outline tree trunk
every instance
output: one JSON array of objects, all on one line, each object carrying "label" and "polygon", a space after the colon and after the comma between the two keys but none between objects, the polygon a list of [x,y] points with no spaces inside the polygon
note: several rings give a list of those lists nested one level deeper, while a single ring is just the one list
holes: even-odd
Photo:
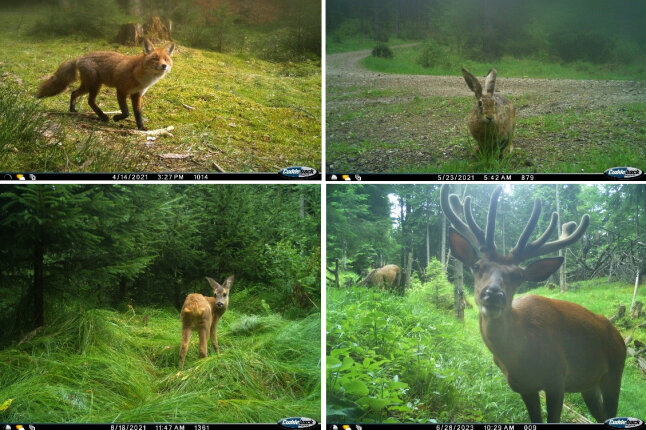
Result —
[{"label": "tree trunk", "polygon": [[405,288],[409,288],[410,286],[412,271],[412,267],[413,255],[412,251],[408,253],[408,259],[406,269],[406,282],[403,289],[402,288],[402,293]]},{"label": "tree trunk", "polygon": [[456,259],[455,270],[456,271],[455,275],[454,298],[454,304],[456,315],[458,319],[462,320],[464,316],[464,301],[463,294],[464,296],[463,281],[464,281],[463,274],[463,263]]},{"label": "tree trunk", "polygon": [[40,237],[36,240],[34,247],[34,257],[33,261],[34,271],[33,298],[34,296],[34,319],[35,327],[39,327],[44,325],[44,281],[43,277],[44,267],[44,245],[42,239],[42,234],[39,234]]},{"label": "tree trunk", "polygon": [[428,222],[427,221],[426,228],[426,259],[424,268],[425,270],[427,268],[430,261],[430,227]]},{"label": "tree trunk", "polygon": [[[565,292],[567,289],[565,272],[566,268],[565,249],[559,249],[558,253],[559,257],[564,257],[563,263],[559,271],[559,287],[561,292]],[[561,219],[560,200],[560,187],[557,183],[555,186],[556,198],[556,209],[558,217],[558,226],[557,231],[559,238],[562,233]]]},{"label": "tree trunk", "polygon": [[443,269],[446,274],[447,270],[447,254],[445,250],[446,250],[446,232],[447,228],[446,223],[446,217],[443,213],[442,216],[442,223],[441,246],[441,262]]}]

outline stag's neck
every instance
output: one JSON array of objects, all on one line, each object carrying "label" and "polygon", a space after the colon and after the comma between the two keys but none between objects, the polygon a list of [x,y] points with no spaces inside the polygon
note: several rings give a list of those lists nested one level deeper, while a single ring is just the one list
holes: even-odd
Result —
[{"label": "stag's neck", "polygon": [[496,356],[510,357],[516,355],[515,347],[517,344],[513,331],[513,320],[515,316],[512,308],[511,309],[499,316],[494,318],[493,317],[485,316],[481,313],[479,317],[480,328],[481,334],[485,343],[491,352]]}]

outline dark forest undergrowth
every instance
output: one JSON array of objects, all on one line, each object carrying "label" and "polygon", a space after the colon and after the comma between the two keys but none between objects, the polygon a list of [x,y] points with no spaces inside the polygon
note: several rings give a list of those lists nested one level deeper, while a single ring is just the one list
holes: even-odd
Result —
[{"label": "dark forest undergrowth", "polygon": [[181,326],[178,313],[173,309],[140,308],[123,312],[103,309],[96,309],[63,314],[29,340],[13,344],[0,352],[0,403],[6,408],[0,412],[0,420],[8,422],[242,422],[275,422],[288,416],[305,416],[320,420],[320,313],[298,320],[287,320],[267,309],[263,315],[250,315],[227,311],[218,327],[220,353],[216,355],[210,344],[208,358],[198,359],[197,332],[193,332],[184,370],[177,373]]}]

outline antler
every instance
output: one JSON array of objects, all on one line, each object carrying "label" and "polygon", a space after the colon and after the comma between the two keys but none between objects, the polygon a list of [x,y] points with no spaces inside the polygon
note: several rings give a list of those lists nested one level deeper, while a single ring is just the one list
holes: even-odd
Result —
[{"label": "antler", "polygon": [[[458,196],[454,194],[449,194],[449,186],[445,183],[441,189],[441,207],[455,229],[473,244],[478,244],[481,252],[486,253],[490,258],[494,258],[498,255],[494,240],[495,223],[498,201],[503,187],[497,187],[491,197],[486,229],[484,232],[476,222],[473,216],[471,206],[471,196],[466,196],[462,205]],[[550,253],[570,245],[578,240],[584,233],[589,225],[589,216],[584,214],[578,227],[576,222],[563,223],[561,236],[555,241],[547,242],[548,238],[552,235],[558,224],[559,218],[556,212],[552,214],[550,224],[540,237],[533,241],[528,243],[529,239],[537,225],[541,210],[541,199],[535,199],[533,209],[529,219],[518,240],[516,245],[509,253],[506,258],[517,264],[527,259]],[[464,215],[465,223],[456,212],[461,211]]]},{"label": "antler", "polygon": [[546,243],[547,239],[551,236],[557,226],[559,217],[556,212],[552,213],[550,224],[541,236],[534,241],[527,244],[527,240],[535,228],[541,211],[541,203],[539,199],[535,199],[534,206],[531,216],[516,245],[510,252],[509,256],[514,262],[518,263],[524,260],[542,255],[548,254],[568,246],[575,242],[582,236],[589,226],[589,216],[584,214],[579,225],[573,221],[563,224],[561,235],[557,240]]},{"label": "antler", "polygon": [[[457,231],[473,244],[478,244],[481,251],[490,255],[496,255],[497,251],[494,240],[495,226],[495,219],[499,197],[503,187],[497,187],[492,195],[487,219],[487,223],[485,231],[480,228],[473,217],[471,206],[471,196],[466,196],[462,205],[458,196],[454,194],[449,194],[449,186],[445,183],[441,189],[441,205],[442,209]],[[467,222],[466,224],[455,212],[462,211]]]}]

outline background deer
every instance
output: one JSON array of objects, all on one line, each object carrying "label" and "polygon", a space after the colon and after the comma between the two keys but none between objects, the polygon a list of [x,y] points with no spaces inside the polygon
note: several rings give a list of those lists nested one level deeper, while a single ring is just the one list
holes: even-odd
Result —
[{"label": "background deer", "polygon": [[392,265],[387,265],[372,271],[368,274],[362,283],[368,286],[376,286],[380,288],[386,287],[388,288],[399,285],[401,278],[401,269],[398,265],[390,264]]},{"label": "background deer", "polygon": [[234,276],[230,275],[221,285],[211,278],[206,276],[206,278],[213,290],[214,297],[203,296],[202,294],[195,293],[189,294],[186,298],[182,308],[180,317],[182,322],[182,341],[179,354],[179,370],[182,370],[191,335],[193,329],[197,329],[199,336],[199,354],[201,358],[206,357],[208,348],[207,341],[210,335],[211,340],[216,352],[219,352],[217,336],[217,324],[220,318],[227,309],[229,301],[229,292],[234,280]]},{"label": "background deer", "polygon": [[[583,235],[589,224],[588,214],[584,215],[579,226],[574,222],[563,224],[561,238],[547,243],[558,225],[558,215],[553,213],[549,226],[538,239],[528,242],[537,224],[541,209],[541,201],[536,198],[532,213],[514,248],[505,256],[498,254],[494,240],[495,220],[498,201],[502,188],[498,187],[491,197],[485,232],[478,226],[473,217],[470,197],[465,197],[463,204],[457,195],[449,195],[448,185],[441,188],[441,208],[456,230],[450,228],[449,239],[452,254],[472,270],[474,278],[474,293],[479,312],[479,321],[482,338],[494,357],[495,362],[505,375],[510,387],[521,395],[532,422],[542,422],[539,391],[545,390],[548,422],[560,422],[565,392],[580,392],[590,412],[599,423],[616,416],[622,375],[626,354],[626,349],[621,335],[608,319],[571,302],[529,295],[511,301],[516,289],[524,281],[540,282],[546,279],[562,265],[562,257],[551,257],[536,261],[524,268],[519,266],[522,261],[558,250],[574,243]],[[466,224],[457,214],[462,208]],[[479,245],[479,251],[472,244]]]}]

